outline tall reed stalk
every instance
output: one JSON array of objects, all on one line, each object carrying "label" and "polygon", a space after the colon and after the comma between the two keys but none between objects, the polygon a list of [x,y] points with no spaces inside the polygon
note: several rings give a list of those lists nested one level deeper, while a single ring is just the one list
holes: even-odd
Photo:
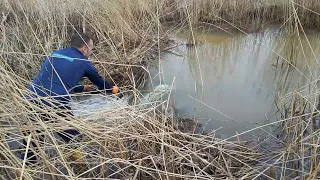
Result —
[{"label": "tall reed stalk", "polygon": [[[128,91],[139,93],[135,90],[143,85],[148,76],[147,66],[167,43],[168,35],[161,26],[163,22],[171,21],[188,25],[192,29],[205,23],[236,28],[242,31],[250,31],[262,28],[266,24],[272,22],[281,23],[290,30],[296,30],[296,26],[318,28],[320,5],[316,0],[297,0],[293,1],[271,0],[260,1],[250,0],[159,0],[155,1],[145,0],[130,1],[124,0],[95,0],[91,1],[81,0],[22,0],[18,1],[0,0],[0,40],[0,90],[1,94],[0,101],[0,178],[5,179],[35,179],[41,177],[45,179],[101,179],[105,178],[158,179],[249,179],[263,178],[274,179],[278,176],[287,179],[298,176],[302,179],[317,179],[319,175],[319,132],[316,118],[319,111],[314,109],[314,103],[310,100],[319,94],[312,92],[308,98],[295,91],[289,104],[281,103],[282,119],[278,123],[282,123],[282,130],[279,134],[283,139],[278,139],[274,134],[267,138],[280,142],[281,146],[277,146],[273,152],[260,152],[260,142],[227,141],[230,139],[218,139],[213,135],[195,134],[193,121],[182,120],[161,110],[162,105],[168,102],[159,102],[146,109],[139,109],[132,105],[97,113],[90,118],[68,117],[63,118],[57,115],[57,110],[47,107],[39,108],[29,103],[24,97],[28,93],[26,88],[39,69],[45,57],[56,49],[67,46],[71,34],[80,31],[89,32],[94,38],[96,49],[92,60],[106,78],[115,84],[128,87]],[[82,141],[64,145],[54,133],[68,128],[77,128],[84,137]],[[20,160],[17,155],[27,149],[33,149],[40,161],[32,165],[26,164],[26,159]],[[21,145],[20,149],[11,150],[7,143],[27,139],[27,148]],[[75,152],[82,152],[84,157],[77,161],[70,156]],[[41,114],[49,115],[53,121],[42,121]],[[38,140],[40,134],[45,135],[45,142]],[[258,127],[245,133],[263,128]],[[26,136],[21,132],[27,132],[31,135]],[[33,141],[37,147],[33,147]]]}]

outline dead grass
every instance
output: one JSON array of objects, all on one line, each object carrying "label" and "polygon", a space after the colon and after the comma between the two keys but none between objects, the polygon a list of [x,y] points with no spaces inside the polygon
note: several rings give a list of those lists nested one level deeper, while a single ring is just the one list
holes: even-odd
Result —
[{"label": "dead grass", "polygon": [[[319,170],[319,133],[313,101],[307,98],[315,99],[318,93],[314,92],[308,97],[295,93],[290,104],[281,106],[282,118],[279,122],[283,123],[280,136],[269,135],[265,141],[281,141],[280,145],[273,146],[273,152],[261,152],[259,148],[262,142],[233,142],[216,138],[214,135],[195,134],[192,129],[184,128],[182,132],[174,116],[160,110],[164,101],[146,109],[140,109],[130,106],[99,113],[93,117],[84,119],[73,117],[62,118],[56,115],[56,110],[48,108],[36,108],[22,98],[27,93],[25,88],[40,67],[44,57],[56,49],[66,46],[71,34],[77,31],[86,31],[93,35],[96,43],[96,50],[92,59],[106,78],[120,86],[130,85],[130,89],[135,90],[144,84],[148,73],[146,68],[150,61],[156,59],[156,55],[167,43],[168,37],[161,24],[165,21],[186,24],[192,28],[198,26],[203,22],[217,26],[225,24],[246,31],[260,29],[269,22],[283,23],[288,30],[305,27],[319,28],[318,18],[319,4],[316,0],[279,1],[273,0],[258,1],[242,0],[213,1],[209,0],[196,1],[186,0],[160,0],[156,1],[142,0],[135,1],[117,0],[104,1],[100,0],[88,1],[31,0],[11,1],[2,0],[0,6],[1,17],[0,26],[1,37],[0,52],[0,79],[1,83],[0,112],[0,173],[3,179],[12,179],[16,178],[33,179],[43,176],[47,179],[100,179],[111,177],[141,179],[248,179],[265,178],[269,179],[298,177],[306,179],[317,179]],[[10,149],[7,142],[21,140],[23,137],[38,145],[37,155],[40,159],[37,164],[28,166],[16,156],[16,151]],[[53,133],[70,127],[79,129],[84,136],[82,143],[63,144],[55,137]],[[74,151],[83,151],[85,157],[79,161],[69,158]],[[50,114],[54,122],[43,122],[39,113]],[[37,140],[39,133],[34,130],[39,130],[47,136],[44,144]],[[20,132],[30,130],[31,136],[26,137]],[[261,126],[251,130],[260,130]],[[25,152],[25,146],[20,150]],[[35,111],[28,109],[33,107]]]}]

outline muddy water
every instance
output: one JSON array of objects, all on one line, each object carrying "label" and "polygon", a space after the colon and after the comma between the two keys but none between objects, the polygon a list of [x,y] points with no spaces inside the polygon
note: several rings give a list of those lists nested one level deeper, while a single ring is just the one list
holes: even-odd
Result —
[{"label": "muddy water", "polygon": [[[275,25],[261,32],[247,35],[239,33],[215,32],[200,30],[195,32],[195,40],[198,44],[194,46],[185,45],[190,37],[188,32],[179,32],[175,37],[176,42],[182,44],[162,54],[158,67],[152,70],[153,84],[159,83],[174,84],[174,91],[171,97],[176,115],[194,117],[200,120],[207,132],[214,131],[222,137],[227,137],[244,132],[255,127],[273,122],[278,119],[276,101],[295,87],[300,87],[312,81],[311,77],[316,77],[318,67],[315,59],[320,57],[319,44],[320,40],[317,32],[308,32],[307,38],[297,33],[289,35],[281,32]],[[250,136],[259,136],[263,133],[272,131],[276,126],[269,126],[244,135],[244,139]],[[311,51],[310,45],[315,52]],[[293,66],[288,65],[289,61]]]}]

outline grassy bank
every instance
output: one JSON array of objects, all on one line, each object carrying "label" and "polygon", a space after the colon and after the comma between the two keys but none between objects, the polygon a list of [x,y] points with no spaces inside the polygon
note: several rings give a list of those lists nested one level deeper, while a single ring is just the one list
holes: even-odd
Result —
[{"label": "grassy bank", "polygon": [[[144,0],[133,1],[121,0],[66,1],[58,0],[30,0],[10,1],[0,0],[1,23],[0,30],[0,79],[2,84],[0,88],[0,120],[2,125],[0,131],[0,174],[2,179],[13,179],[22,175],[25,179],[34,179],[41,176],[51,179],[100,179],[110,177],[141,179],[224,179],[254,179],[258,178],[275,179],[277,174],[284,178],[301,177],[308,179],[316,179],[319,171],[319,131],[315,128],[310,129],[307,134],[302,133],[309,124],[314,125],[315,112],[310,116],[303,116],[309,113],[303,109],[298,113],[287,109],[308,106],[310,102],[303,101],[304,97],[295,95],[291,104],[281,106],[283,113],[282,119],[281,145],[275,147],[275,151],[261,151],[261,144],[278,139],[272,135],[264,141],[243,142],[239,141],[232,142],[216,138],[213,133],[205,135],[195,134],[193,124],[182,128],[183,123],[172,114],[158,109],[166,109],[165,102],[156,104],[146,109],[137,109],[134,105],[97,113],[94,117],[86,118],[67,117],[63,118],[57,116],[57,110],[46,108],[39,109],[26,101],[23,96],[30,81],[38,71],[44,58],[54,50],[66,46],[72,34],[81,31],[89,32],[94,38],[96,47],[92,60],[103,75],[113,83],[137,93],[135,89],[143,85],[148,78],[147,64],[158,60],[157,54],[168,45],[168,34],[161,25],[169,20],[177,24],[194,27],[201,26],[211,26],[225,29],[231,27],[246,32],[260,29],[269,22],[283,23],[285,28],[292,30],[298,27],[318,28],[320,24],[318,14],[312,11],[320,12],[320,4],[315,0],[280,1],[268,0],[258,2],[251,0],[203,0],[199,1],[185,0],[160,0],[156,1]],[[39,147],[37,153],[40,160],[37,164],[26,166],[8,146],[7,142],[24,138],[22,131],[31,130],[30,142],[35,142]],[[53,133],[71,127],[78,128],[85,137],[80,143],[62,144]],[[84,158],[77,161],[70,156],[76,151],[84,151]],[[49,122],[42,122],[40,113],[46,114],[59,121]],[[43,144],[37,139],[39,134],[38,129],[47,136]],[[32,112],[29,107],[37,109]]]},{"label": "grassy bank", "polygon": [[263,28],[267,24],[271,22],[275,22],[283,24],[288,29],[292,30],[297,24],[302,26],[305,28],[315,28],[319,27],[319,17],[317,13],[320,11],[320,7],[317,1],[313,0],[268,0],[257,1],[253,0],[228,0],[224,1],[214,0],[213,1],[209,0],[194,1],[190,0],[178,0],[176,1],[171,1],[170,7],[173,7],[171,12],[164,15],[164,20],[183,21],[187,19],[191,21],[193,25],[207,25],[220,28],[222,27],[234,28],[248,32],[255,31]]}]

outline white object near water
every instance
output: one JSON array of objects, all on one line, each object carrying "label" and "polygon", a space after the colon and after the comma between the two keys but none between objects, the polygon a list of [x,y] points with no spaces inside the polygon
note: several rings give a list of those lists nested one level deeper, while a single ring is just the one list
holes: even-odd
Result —
[{"label": "white object near water", "polygon": [[[88,95],[88,96],[78,99],[83,99],[81,100],[75,100],[70,103],[70,106],[73,112],[74,116],[79,117],[85,117],[106,111],[123,107],[128,107],[129,105],[129,97],[126,95],[119,99],[119,98],[113,96],[93,95]],[[171,91],[171,86],[163,84],[155,87],[153,91],[149,92],[150,93],[143,94],[137,107],[140,108],[146,108],[154,102],[161,100],[161,98],[167,94]]]},{"label": "white object near water", "polygon": [[[118,98],[113,96],[91,95],[85,96],[84,96],[70,102],[70,106],[73,112],[74,116],[81,118],[88,117],[104,112],[116,109],[130,106],[128,102],[129,98],[126,94],[123,98]],[[139,108],[146,108],[154,102],[161,100],[161,98],[167,94],[171,91],[171,86],[167,85],[159,85],[155,87],[154,91],[142,95],[140,99],[140,103],[135,107]],[[22,144],[22,140],[20,136],[14,135],[19,133],[19,132],[8,133],[8,139],[6,140],[11,150],[18,149]],[[53,151],[47,148],[48,152],[52,152]],[[60,138],[56,135],[55,136],[56,138]]]}]

